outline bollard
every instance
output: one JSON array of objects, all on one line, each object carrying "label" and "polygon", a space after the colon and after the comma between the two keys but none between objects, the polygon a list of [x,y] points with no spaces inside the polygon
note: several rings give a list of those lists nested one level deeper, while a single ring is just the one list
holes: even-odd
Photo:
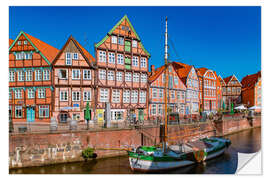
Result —
[{"label": "bollard", "polygon": [[50,131],[53,132],[53,131],[57,131],[58,125],[56,120],[57,119],[53,117],[51,118],[50,127]]},{"label": "bollard", "polygon": [[76,120],[69,118],[68,117],[68,121],[70,126],[70,130],[77,130],[77,120]]}]

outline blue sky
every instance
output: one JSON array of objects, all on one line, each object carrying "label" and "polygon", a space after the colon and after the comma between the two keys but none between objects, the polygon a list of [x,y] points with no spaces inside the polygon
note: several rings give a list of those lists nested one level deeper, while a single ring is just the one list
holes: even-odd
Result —
[{"label": "blue sky", "polygon": [[102,7],[33,7],[10,7],[9,12],[9,38],[15,39],[19,32],[22,30],[59,49],[63,46],[68,37],[71,35],[77,39],[93,56],[94,54],[94,43],[99,42],[114,25],[126,14],[130,20],[141,39],[144,46],[151,55],[149,62],[157,67],[161,66],[164,62],[164,37],[165,17],[168,16],[169,50],[169,59],[193,65],[197,68],[202,67],[206,67],[214,70],[224,78],[232,74],[236,75],[240,81],[245,75],[255,73],[261,69],[261,7],[176,7]]}]

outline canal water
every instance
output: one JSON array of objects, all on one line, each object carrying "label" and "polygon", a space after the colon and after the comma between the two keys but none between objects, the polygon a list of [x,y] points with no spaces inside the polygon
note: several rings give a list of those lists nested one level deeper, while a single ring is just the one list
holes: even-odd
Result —
[{"label": "canal water", "polygon": [[[230,135],[225,137],[228,138],[232,141],[232,145],[226,151],[223,155],[215,159],[210,160],[202,164],[198,164],[191,166],[170,171],[162,172],[168,174],[234,174],[237,168],[238,156],[238,152],[243,153],[253,153],[259,151],[261,148],[261,128],[256,128],[250,130],[244,131]],[[14,170],[10,170],[10,174],[138,174],[131,171],[129,167],[129,162],[127,156],[94,160],[87,162],[82,162],[61,164],[38,167],[23,168]]]}]

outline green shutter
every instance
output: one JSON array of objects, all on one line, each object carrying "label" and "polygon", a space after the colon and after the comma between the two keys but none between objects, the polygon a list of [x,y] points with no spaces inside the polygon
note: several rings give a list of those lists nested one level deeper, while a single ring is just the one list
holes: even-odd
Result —
[{"label": "green shutter", "polygon": [[126,64],[130,65],[131,63],[131,59],[126,57],[125,60],[125,64]]},{"label": "green shutter", "polygon": [[125,51],[130,52],[131,48],[131,42],[129,41],[125,41]]},{"label": "green shutter", "polygon": [[129,65],[125,65],[126,70],[127,69],[131,69],[131,66]]}]

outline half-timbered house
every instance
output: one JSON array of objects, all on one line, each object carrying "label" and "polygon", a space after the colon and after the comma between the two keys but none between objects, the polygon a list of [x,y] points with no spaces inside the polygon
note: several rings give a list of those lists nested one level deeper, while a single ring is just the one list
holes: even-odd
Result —
[{"label": "half-timbered house", "polygon": [[134,28],[126,15],[107,33],[107,34],[99,43],[95,44],[95,49],[97,64],[96,79],[97,91],[95,95],[97,104],[97,114],[100,121],[103,121],[103,115],[105,108],[105,102],[109,105],[111,113],[111,118],[112,122],[122,122],[126,119],[133,118],[133,119],[142,120],[146,117],[147,113],[148,91],[148,60],[151,55],[147,52]]},{"label": "half-timbered house", "polygon": [[14,41],[10,40],[9,55],[9,115],[14,123],[19,122],[49,122],[52,115],[52,100],[53,96],[52,75],[52,71],[51,64],[54,58],[59,50],[36,38],[22,31],[21,31],[17,37]]},{"label": "half-timbered house", "polygon": [[95,108],[94,87],[94,66],[95,60],[91,54],[76,40],[71,36],[70,36],[64,45],[55,58],[52,64],[53,70],[53,84],[55,91],[53,103],[54,104],[53,115],[59,123],[67,123],[67,118],[71,118],[80,122],[84,122],[85,109],[88,101],[90,108],[91,120],[93,120],[94,112]]}]

